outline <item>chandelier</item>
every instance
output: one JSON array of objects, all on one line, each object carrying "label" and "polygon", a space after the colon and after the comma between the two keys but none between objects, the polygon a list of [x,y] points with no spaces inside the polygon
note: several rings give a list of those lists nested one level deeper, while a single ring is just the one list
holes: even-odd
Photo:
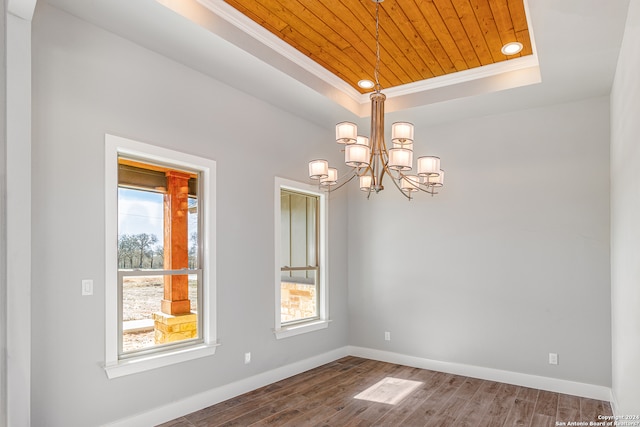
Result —
[{"label": "chandelier", "polygon": [[379,5],[383,0],[371,0],[376,4],[375,16],[376,60],[374,72],[374,92],[370,94],[371,106],[371,125],[370,138],[358,134],[356,123],[343,122],[336,124],[336,142],[344,146],[345,164],[353,169],[340,178],[336,168],[329,167],[328,161],[323,159],[309,161],[309,178],[319,181],[320,186],[329,191],[343,186],[357,177],[359,182],[360,190],[367,192],[368,199],[372,191],[379,192],[384,189],[383,179],[386,174],[401,193],[411,201],[413,193],[420,191],[434,195],[444,183],[444,172],[440,167],[440,157],[426,156],[416,158],[417,167],[412,175],[413,155],[414,125],[407,122],[396,122],[392,124],[391,135],[392,146],[388,149],[384,135],[384,102],[386,97],[381,91],[382,87],[379,82],[380,56],[379,29]]}]

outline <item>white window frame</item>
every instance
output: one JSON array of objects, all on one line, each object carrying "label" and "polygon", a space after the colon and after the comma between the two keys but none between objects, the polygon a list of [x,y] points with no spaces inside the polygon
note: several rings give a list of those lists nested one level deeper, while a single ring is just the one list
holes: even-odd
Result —
[{"label": "white window frame", "polygon": [[[328,254],[327,250],[328,234],[328,202],[327,193],[320,190],[315,186],[275,176],[274,206],[275,250],[275,322],[274,333],[277,339],[290,337],[327,328],[330,321],[329,317]],[[319,198],[319,267],[319,289],[318,312],[319,318],[290,325],[281,325],[281,249],[282,245],[281,238],[281,189],[289,190],[313,195]]]},{"label": "white window frame", "polygon": [[[105,321],[105,370],[108,378],[115,378],[208,356],[213,355],[218,344],[216,337],[216,262],[215,228],[216,222],[215,201],[216,189],[215,185],[216,169],[215,161],[105,133]],[[201,267],[203,271],[202,290],[202,323],[202,342],[154,352],[124,359],[118,357],[118,276],[117,251],[118,229],[118,155],[129,156],[198,171],[202,182],[202,197],[199,201],[202,205],[202,251],[203,257]]]}]

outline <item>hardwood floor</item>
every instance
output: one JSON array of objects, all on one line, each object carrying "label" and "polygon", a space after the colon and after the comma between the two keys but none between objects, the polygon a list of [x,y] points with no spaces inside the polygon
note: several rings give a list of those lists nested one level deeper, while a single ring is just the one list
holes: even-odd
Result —
[{"label": "hardwood floor", "polygon": [[[161,427],[266,426],[290,427],[315,426],[350,427],[379,426],[467,426],[471,427],[526,426],[556,426],[562,423],[600,421],[598,415],[612,415],[610,405],[606,402],[523,387],[353,357],[347,357],[198,411],[161,425]],[[395,405],[353,398],[387,377],[422,382],[419,386]],[[386,383],[370,395],[378,396],[395,392],[393,388]]]}]

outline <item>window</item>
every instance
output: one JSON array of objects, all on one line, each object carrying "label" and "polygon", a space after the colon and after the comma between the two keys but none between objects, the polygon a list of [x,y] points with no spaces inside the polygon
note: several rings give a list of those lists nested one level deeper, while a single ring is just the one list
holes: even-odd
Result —
[{"label": "window", "polygon": [[277,339],[328,327],[326,248],[326,221],[327,203],[325,194],[310,186],[278,178],[276,178],[276,225],[276,322],[275,331]]},{"label": "window", "polygon": [[198,262],[197,252],[200,246],[198,231],[198,195],[199,171],[181,169],[157,162],[147,163],[121,153],[118,157],[118,322],[119,358],[124,359],[156,348],[182,344],[186,341],[202,342],[201,311],[198,307],[198,297],[201,293],[202,271]]},{"label": "window", "polygon": [[215,222],[214,189],[215,162],[208,160],[106,134],[106,281],[105,286],[106,308],[106,372],[111,378],[213,354],[215,349],[215,262],[213,236]]},{"label": "window", "polygon": [[319,196],[307,194],[281,188],[281,284],[280,288],[281,296],[281,325],[293,324],[318,318],[318,295],[319,264],[318,253],[319,246],[318,239],[319,229],[318,225]]}]

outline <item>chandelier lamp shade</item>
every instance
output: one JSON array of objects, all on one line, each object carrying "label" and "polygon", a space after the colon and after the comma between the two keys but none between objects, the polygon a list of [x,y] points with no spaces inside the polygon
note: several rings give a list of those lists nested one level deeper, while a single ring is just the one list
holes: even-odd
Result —
[{"label": "chandelier lamp shade", "polygon": [[371,107],[371,125],[369,138],[358,134],[357,124],[349,122],[341,122],[336,125],[336,142],[344,147],[344,163],[352,169],[340,178],[337,169],[329,167],[328,161],[323,159],[309,161],[309,178],[318,181],[320,186],[330,191],[341,187],[358,177],[360,191],[367,192],[367,198],[373,192],[378,193],[384,189],[383,180],[386,175],[406,198],[411,200],[414,193],[425,192],[434,195],[444,184],[444,172],[440,167],[440,157],[424,156],[416,158],[416,166],[414,170],[414,125],[407,122],[394,122],[391,127],[391,145],[388,147],[385,141],[384,104],[386,97],[379,82],[380,54],[379,31],[379,7],[382,0],[372,0],[375,4],[376,34],[376,63],[374,71],[374,92],[370,93]]}]

